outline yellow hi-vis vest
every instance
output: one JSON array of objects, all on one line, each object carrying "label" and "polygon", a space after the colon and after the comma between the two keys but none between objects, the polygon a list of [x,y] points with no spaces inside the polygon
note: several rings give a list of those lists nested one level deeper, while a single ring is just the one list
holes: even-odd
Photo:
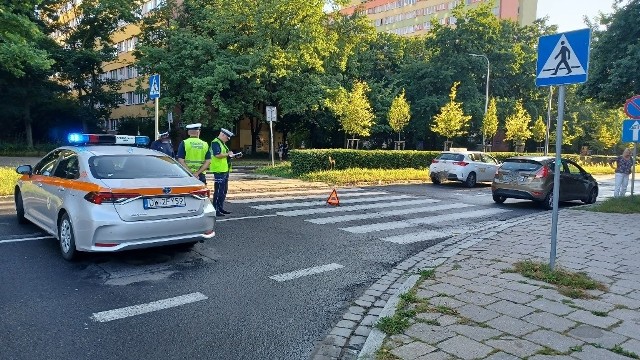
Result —
[{"label": "yellow hi-vis vest", "polygon": [[[185,157],[184,160],[188,168],[193,172],[198,171],[205,161],[205,157],[207,152],[209,151],[209,147],[207,143],[199,138],[192,137],[184,140]],[[203,174],[207,172],[204,170]]]},{"label": "yellow hi-vis vest", "polygon": [[[230,168],[229,166],[228,157],[220,158],[215,157],[212,151],[211,157],[211,161],[209,171],[215,173],[222,173],[229,172]],[[212,142],[211,148],[213,152],[213,144],[218,143],[220,147],[221,153],[228,154],[229,150],[225,143],[218,138],[215,138]]]}]

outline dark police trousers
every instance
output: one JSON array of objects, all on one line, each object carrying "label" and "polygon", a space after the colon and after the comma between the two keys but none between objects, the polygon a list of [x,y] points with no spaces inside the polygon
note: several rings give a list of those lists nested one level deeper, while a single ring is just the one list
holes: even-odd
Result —
[{"label": "dark police trousers", "polygon": [[218,211],[224,210],[224,202],[227,194],[228,186],[229,172],[225,172],[223,173],[213,173],[214,177],[214,187],[213,202],[214,208]]}]

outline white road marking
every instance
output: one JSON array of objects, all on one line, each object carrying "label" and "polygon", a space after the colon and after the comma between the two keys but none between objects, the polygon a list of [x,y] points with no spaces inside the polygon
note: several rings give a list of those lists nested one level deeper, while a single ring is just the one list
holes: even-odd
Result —
[{"label": "white road marking", "polygon": [[[242,199],[251,200],[254,198],[259,201],[261,196],[263,200],[265,196],[271,197],[284,196],[289,196],[299,194],[299,195],[318,194],[324,194],[328,197],[331,192],[334,188],[325,188],[323,189],[304,189],[298,190],[276,191],[254,192],[245,192],[229,194],[227,196],[228,202],[234,202]],[[362,191],[362,188],[340,188],[336,189],[339,193],[348,192],[353,192]]]},{"label": "white road marking", "polygon": [[278,215],[276,214],[270,214],[266,215],[251,216],[232,218],[216,219],[216,222],[232,221],[237,220],[251,219],[269,217],[274,217]]},{"label": "white road marking", "polygon": [[467,212],[455,213],[440,215],[424,218],[406,219],[406,220],[372,224],[359,226],[340,228],[342,230],[353,233],[367,233],[372,232],[398,229],[412,227],[416,225],[427,224],[431,224],[439,222],[469,218],[473,218],[498,214],[510,211],[505,209],[484,209]]},{"label": "white road marking", "polygon": [[[316,195],[294,196],[273,197],[267,198],[259,198],[247,199],[231,200],[227,202],[234,203],[248,203],[267,202],[271,202],[287,200],[294,200],[317,199],[327,199],[330,194],[326,194],[324,195]],[[338,196],[339,198],[352,197],[358,197],[376,195],[382,195],[389,193],[381,191],[361,192],[356,192],[342,193],[342,190]]]},{"label": "white road marking", "polygon": [[[260,210],[281,209],[300,207],[307,207],[320,206],[325,204],[326,202],[324,199],[319,201],[296,202],[286,203],[272,204],[252,206],[252,208]],[[391,196],[382,196],[374,198],[370,198],[360,199],[362,198],[340,200],[340,203],[360,203],[364,202],[381,201],[394,200],[410,198],[412,197],[408,195],[393,195]]]},{"label": "white road marking", "polygon": [[306,220],[308,222],[319,224],[325,224],[343,222],[376,218],[388,217],[388,216],[412,214],[416,213],[433,212],[444,210],[456,209],[474,206],[470,204],[456,203],[448,204],[432,206],[394,210],[364,214],[345,215]]},{"label": "white road marking", "polygon": [[[473,232],[477,230],[477,226],[473,228],[468,227],[464,228],[453,228],[430,230],[386,237],[381,238],[381,240],[398,244],[408,244],[425,241],[438,239],[440,238],[453,236]],[[484,225],[490,225],[498,222],[485,222]]]},{"label": "white road marking", "polygon": [[358,205],[347,206],[329,207],[324,206],[320,208],[283,211],[275,213],[284,216],[296,216],[316,214],[322,213],[341,212],[356,211],[360,210],[375,209],[375,210],[385,208],[433,203],[439,202],[441,200],[427,199],[419,199],[415,200],[411,200],[382,203],[373,203]]},{"label": "white road marking", "polygon": [[143,304],[131,306],[95,313],[91,317],[91,319],[98,322],[107,322],[148,313],[155,311],[176,307],[191,303],[208,299],[208,297],[199,292],[189,294],[175,297]]},{"label": "white road marking", "polygon": [[47,239],[52,239],[55,237],[51,236],[41,236],[39,237],[24,238],[10,239],[4,239],[0,240],[0,243],[9,243],[18,242],[31,241]]},{"label": "white road marking", "polygon": [[286,281],[302,277],[320,273],[328,271],[336,270],[344,267],[345,266],[335,263],[330,264],[308,268],[282,274],[270,276],[269,278],[280,282]]}]

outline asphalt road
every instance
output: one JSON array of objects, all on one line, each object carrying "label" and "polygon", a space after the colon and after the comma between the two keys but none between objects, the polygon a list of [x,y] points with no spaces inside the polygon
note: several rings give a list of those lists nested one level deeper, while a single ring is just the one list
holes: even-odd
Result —
[{"label": "asphalt road", "polygon": [[[487,221],[507,221],[511,218],[541,211],[532,202],[509,200],[501,206],[493,204],[488,185],[467,189],[453,182],[440,186],[419,184],[387,186],[350,191],[338,189],[342,206],[334,208],[324,205],[322,199],[247,199],[230,202],[227,209],[234,213],[218,221],[216,238],[189,249],[170,247],[113,254],[86,254],[79,261],[70,263],[62,259],[55,241],[40,232],[35,226],[17,224],[12,204],[0,203],[0,339],[2,359],[205,359],[306,359],[351,304],[373,283],[404,259],[445,239],[434,237],[415,242],[396,243],[389,240],[422,231],[432,232],[469,228]],[[360,216],[351,220],[334,216]],[[430,211],[428,206],[439,206],[439,211]],[[109,316],[122,317],[110,321]],[[465,214],[457,218],[451,214]]]}]

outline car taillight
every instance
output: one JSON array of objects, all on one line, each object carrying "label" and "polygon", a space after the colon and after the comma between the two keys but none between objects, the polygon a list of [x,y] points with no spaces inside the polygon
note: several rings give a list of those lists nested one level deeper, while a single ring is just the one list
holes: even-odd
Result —
[{"label": "car taillight", "polygon": [[460,162],[453,162],[453,165],[465,166],[469,164],[469,163],[462,161],[458,161]]},{"label": "car taillight", "polygon": [[84,198],[88,201],[95,204],[99,205],[103,203],[120,203],[132,198],[136,198],[141,196],[140,194],[130,193],[123,193],[101,192],[91,192],[86,194]]},{"label": "car taillight", "polygon": [[536,178],[545,178],[548,176],[549,172],[548,168],[547,166],[543,166],[541,169],[536,172],[535,177]]},{"label": "car taillight", "polygon": [[433,163],[438,163],[438,160],[437,159],[433,159],[432,162]]},{"label": "car taillight", "polygon": [[203,198],[209,198],[210,196],[210,190],[208,189],[202,189],[200,190],[192,191],[191,194],[196,197]]}]

